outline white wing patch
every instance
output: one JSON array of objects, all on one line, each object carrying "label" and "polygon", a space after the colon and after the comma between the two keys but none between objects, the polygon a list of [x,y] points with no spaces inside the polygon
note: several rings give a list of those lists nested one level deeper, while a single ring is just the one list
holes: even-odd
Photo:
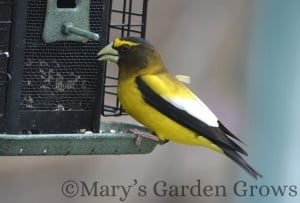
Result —
[{"label": "white wing patch", "polygon": [[176,107],[187,112],[194,117],[200,120],[210,126],[215,127],[219,127],[218,120],[215,114],[197,97],[191,98],[183,98],[175,97],[171,99],[172,98],[165,98],[164,96],[164,99]]}]

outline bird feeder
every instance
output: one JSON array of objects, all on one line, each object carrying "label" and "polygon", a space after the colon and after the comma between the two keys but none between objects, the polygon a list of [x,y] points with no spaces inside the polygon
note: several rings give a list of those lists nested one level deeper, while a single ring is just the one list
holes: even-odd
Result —
[{"label": "bird feeder", "polygon": [[[129,129],[136,128],[146,131],[143,127],[121,123],[107,123],[101,122],[101,116],[118,116],[124,113],[116,97],[116,84],[119,76],[106,75],[106,63],[101,63],[96,60],[96,53],[107,44],[112,33],[119,37],[126,36],[133,36],[145,37],[147,0],[124,0],[118,1],[106,0],[0,0],[0,155],[57,155],[80,154],[119,154],[148,153],[152,151],[156,145],[153,141],[144,139],[139,147],[134,143],[135,135],[129,132]],[[113,96],[113,104],[107,102],[108,96]]]}]

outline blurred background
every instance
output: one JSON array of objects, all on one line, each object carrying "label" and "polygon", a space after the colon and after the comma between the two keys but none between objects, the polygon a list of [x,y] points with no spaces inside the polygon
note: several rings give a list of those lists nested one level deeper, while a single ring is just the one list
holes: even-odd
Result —
[{"label": "blurred background", "polygon": [[[144,197],[138,197],[136,187],[127,196],[126,202],[199,202],[203,203],[234,202],[299,202],[300,192],[300,165],[298,161],[300,136],[299,124],[300,84],[300,25],[300,2],[296,0],[285,1],[277,0],[192,0],[188,1],[174,0],[150,0],[148,10],[148,23],[146,37],[160,52],[168,69],[174,74],[191,75],[192,81],[189,87],[201,98],[226,126],[246,143],[245,149],[250,153],[246,160],[255,168],[264,175],[264,178],[256,181],[251,179],[244,171],[226,157],[205,148],[180,145],[171,142],[156,148],[151,154],[143,155],[70,156],[34,157],[0,157],[0,202],[21,202],[25,203],[38,202],[120,202],[119,197],[83,197],[67,198],[61,194],[61,186],[66,180],[83,181],[90,183],[96,181],[108,185],[132,185],[134,179],[150,188],[157,181],[164,180],[170,185],[194,185],[199,178],[202,185],[226,185],[227,197],[193,197],[189,196],[176,198],[170,197],[157,197],[150,192]],[[263,198],[257,192],[255,196],[238,197],[232,193],[232,185],[239,180],[244,180],[249,185],[265,185],[272,186],[297,185],[298,197],[291,197],[287,194],[283,197],[276,197],[271,193]],[[129,116],[118,118],[105,118],[101,120],[115,120],[123,122],[136,123]]]}]

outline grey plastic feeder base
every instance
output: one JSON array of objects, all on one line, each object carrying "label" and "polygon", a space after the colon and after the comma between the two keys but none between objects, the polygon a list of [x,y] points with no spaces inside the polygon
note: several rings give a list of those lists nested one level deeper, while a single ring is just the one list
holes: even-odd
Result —
[{"label": "grey plastic feeder base", "polygon": [[150,132],[145,128],[137,125],[111,122],[109,123],[101,123],[101,129],[100,133],[91,133],[69,134],[34,134],[30,135],[8,134],[0,134],[0,156],[17,156],[56,155],[82,155],[127,154],[144,154],[152,152],[157,144],[156,142],[145,138],[142,141],[140,146],[135,145],[135,140],[136,136],[132,133],[127,132],[130,129],[139,129],[146,132]]}]

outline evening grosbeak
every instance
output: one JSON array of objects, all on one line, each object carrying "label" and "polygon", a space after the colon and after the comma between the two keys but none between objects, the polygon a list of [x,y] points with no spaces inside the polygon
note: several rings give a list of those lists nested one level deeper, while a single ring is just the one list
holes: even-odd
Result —
[{"label": "evening grosbeak", "polygon": [[241,142],[241,140],[228,130],[199,98],[175,77],[170,74],[166,68],[159,53],[155,49],[149,42],[143,39],[134,37],[124,37],[116,39],[103,48],[97,55],[99,61],[110,61],[118,64],[119,68],[118,97],[126,112],[155,133],[156,139],[163,143],[170,140],[179,143],[191,145],[205,146],[227,156],[247,171],[253,178],[263,177],[245,161],[241,155],[248,155],[234,140]]}]

